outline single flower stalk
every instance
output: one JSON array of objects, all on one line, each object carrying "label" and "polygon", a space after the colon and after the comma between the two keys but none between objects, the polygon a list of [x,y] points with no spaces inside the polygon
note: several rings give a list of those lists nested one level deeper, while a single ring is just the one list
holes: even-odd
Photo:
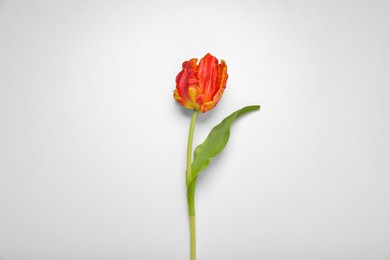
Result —
[{"label": "single flower stalk", "polygon": [[188,137],[186,173],[187,196],[190,224],[190,260],[196,260],[196,239],[195,216],[195,190],[197,177],[199,173],[207,168],[211,159],[220,153],[225,147],[228,141],[230,134],[230,127],[237,118],[249,112],[258,110],[261,106],[248,106],[236,111],[227,117],[219,124],[212,129],[206,140],[195,149],[194,154],[194,158],[192,158],[192,150],[194,132],[196,120],[199,112],[204,113],[214,108],[219,102],[226,87],[228,77],[226,64],[223,60],[219,63],[217,58],[208,53],[202,58],[198,65],[196,58],[183,62],[182,69],[176,78],[176,88],[174,91],[174,98],[178,103],[186,108],[193,110]]}]

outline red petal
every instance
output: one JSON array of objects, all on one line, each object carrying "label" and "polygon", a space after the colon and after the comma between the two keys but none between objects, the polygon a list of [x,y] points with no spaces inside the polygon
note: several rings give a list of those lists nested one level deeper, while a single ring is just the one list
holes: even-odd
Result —
[{"label": "red petal", "polygon": [[211,101],[218,88],[217,84],[218,72],[218,59],[210,54],[208,52],[201,60],[199,64],[198,76],[199,82],[199,91],[204,94],[204,102],[206,102]]},{"label": "red petal", "polygon": [[201,107],[201,112],[206,112],[210,110],[216,106],[220,100],[224,91],[228,77],[227,71],[227,67],[224,61],[222,60],[220,64],[218,64],[218,75],[216,84],[215,93],[213,93],[212,100],[208,102],[203,103]]},{"label": "red petal", "polygon": [[182,66],[182,71],[177,75],[176,80],[176,87],[177,93],[181,100],[175,99],[184,106],[190,108],[192,108],[191,103],[192,103],[188,90],[190,86],[197,86],[198,82],[197,78],[197,74],[198,68],[196,62],[197,64],[197,58],[196,60],[195,58],[188,61],[185,61]]}]

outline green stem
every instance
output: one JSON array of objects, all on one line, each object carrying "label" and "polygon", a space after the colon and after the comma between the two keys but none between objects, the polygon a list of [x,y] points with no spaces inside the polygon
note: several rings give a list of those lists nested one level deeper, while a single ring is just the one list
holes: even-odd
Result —
[{"label": "green stem", "polygon": [[190,260],[196,260],[196,232],[195,219],[195,215],[191,216],[190,217]]},{"label": "green stem", "polygon": [[187,194],[188,204],[190,223],[190,260],[196,260],[196,236],[195,215],[195,209],[194,200],[195,196],[196,178],[190,183],[190,184],[187,189]]},{"label": "green stem", "polygon": [[190,260],[196,260],[196,236],[195,215],[194,196],[195,194],[196,178],[191,181],[192,175],[191,162],[192,164],[192,147],[195,125],[196,119],[198,114],[198,110],[194,110],[192,115],[189,133],[188,139],[187,156],[186,183],[187,181],[187,196],[189,213],[190,223]]},{"label": "green stem", "polygon": [[198,114],[198,112],[197,110],[193,110],[193,112],[190,125],[188,140],[187,153],[187,163],[186,176],[187,188],[188,186],[190,181],[192,176],[191,177],[192,171],[191,167],[192,159],[192,147],[194,132],[196,119]]}]

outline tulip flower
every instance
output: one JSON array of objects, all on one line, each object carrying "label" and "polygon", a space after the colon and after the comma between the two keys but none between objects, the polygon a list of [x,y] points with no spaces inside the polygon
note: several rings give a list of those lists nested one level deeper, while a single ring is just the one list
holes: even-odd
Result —
[{"label": "tulip flower", "polygon": [[200,61],[198,66],[196,58],[184,62],[182,66],[182,71],[176,76],[176,89],[174,92],[174,98],[183,106],[190,109],[195,109],[204,113],[215,107],[221,98],[225,88],[228,76],[227,71],[227,66],[223,60],[218,64],[218,59],[210,54],[206,54]]},{"label": "tulip flower", "polygon": [[200,61],[198,66],[196,58],[184,62],[182,66],[182,71],[176,76],[176,88],[174,92],[174,98],[178,103],[187,108],[193,110],[188,139],[187,154],[186,185],[187,183],[187,196],[190,224],[190,260],[196,260],[196,248],[195,207],[194,203],[195,199],[195,188],[198,175],[207,168],[212,158],[218,155],[225,147],[229,139],[231,126],[237,118],[251,111],[259,110],[261,106],[247,106],[236,111],[227,117],[219,124],[212,129],[205,141],[194,150],[194,158],[192,158],[192,146],[196,119],[199,111],[203,113],[208,111],[216,106],[220,100],[225,89],[228,76],[225,62],[218,63],[218,59],[210,54],[206,54]]}]

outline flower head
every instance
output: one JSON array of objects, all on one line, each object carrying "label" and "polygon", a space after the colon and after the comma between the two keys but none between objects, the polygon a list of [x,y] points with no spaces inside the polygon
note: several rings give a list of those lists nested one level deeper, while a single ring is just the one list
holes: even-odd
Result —
[{"label": "flower head", "polygon": [[183,106],[190,109],[195,109],[203,113],[208,111],[215,107],[221,98],[225,88],[228,77],[226,64],[223,59],[219,64],[217,58],[208,53],[202,58],[198,65],[196,58],[184,62],[182,66],[182,71],[176,76],[176,88],[174,92],[174,99]]}]

